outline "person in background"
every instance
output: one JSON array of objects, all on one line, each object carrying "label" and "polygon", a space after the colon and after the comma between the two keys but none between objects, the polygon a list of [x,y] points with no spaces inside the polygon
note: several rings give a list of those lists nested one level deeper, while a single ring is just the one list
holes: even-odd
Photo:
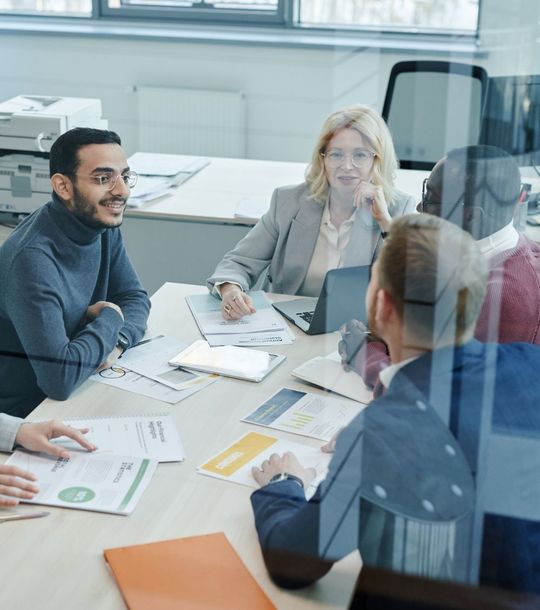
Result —
[{"label": "person in background", "polygon": [[[430,175],[424,182],[421,202],[418,211],[447,219],[470,233],[477,243],[488,264],[489,272],[486,297],[475,328],[475,338],[485,342],[524,342],[540,345],[540,246],[515,230],[512,219],[520,196],[521,182],[519,169],[514,159],[504,151],[492,146],[471,146],[453,150],[436,164]],[[390,362],[387,347],[362,324],[352,320],[344,327],[339,349],[344,367],[353,369],[360,373],[367,384],[380,390],[379,374]]]},{"label": "person in background", "polygon": [[281,187],[274,191],[269,209],[250,232],[223,258],[207,281],[208,289],[222,298],[222,312],[225,319],[238,319],[255,311],[247,292],[265,275],[263,287],[274,292],[318,297],[328,269],[371,264],[393,218],[415,211],[415,200],[410,196],[395,189],[394,180],[398,165],[390,133],[382,117],[368,106],[357,105],[332,113],[324,123],[307,170],[305,182],[300,185]]},{"label": "person in background", "polygon": [[[364,499],[402,517],[415,510],[421,523],[438,515],[443,523],[450,520],[444,513],[469,495],[458,475],[459,448],[473,477],[480,472],[479,450],[489,439],[491,431],[522,440],[529,453],[521,467],[521,500],[539,493],[534,468],[538,461],[537,446],[528,441],[540,437],[540,410],[537,403],[540,390],[540,348],[527,343],[485,344],[472,338],[486,292],[487,262],[473,238],[454,224],[431,215],[417,214],[396,219],[373,267],[366,302],[370,328],[388,344],[392,364],[380,373],[386,392],[371,402],[338,436],[327,476],[309,502],[304,491],[313,479],[312,469],[304,468],[293,454],[273,455],[251,472],[261,487],[251,497],[257,531],[268,571],[277,583],[289,587],[306,586],[324,575],[336,561],[357,548],[375,567],[387,548],[381,539],[388,521],[363,512]],[[540,594],[540,524],[519,518],[484,515],[480,582]],[[432,545],[427,537],[412,535],[418,544],[413,553],[398,546],[406,557],[403,570],[422,576],[432,563]],[[396,533],[402,544],[406,523]],[[480,473],[479,480],[486,485],[487,470]],[[444,439],[443,427],[452,439]],[[390,559],[397,557],[390,546]],[[436,571],[436,578],[449,577]]]},{"label": "person in background", "polygon": [[[0,413],[0,451],[10,451],[19,446],[32,451],[47,453],[58,458],[69,458],[69,452],[60,446],[49,442],[54,438],[65,436],[77,442],[88,451],[93,451],[97,448],[83,436],[89,429],[76,429],[54,420],[35,423],[25,422],[21,419]],[[0,507],[14,506],[21,500],[32,499],[39,490],[34,475],[17,467],[8,465],[0,465]]]},{"label": "person in background", "polygon": [[126,349],[136,344],[143,337],[150,308],[150,302],[127,255],[119,228],[130,192],[137,176],[130,170],[118,135],[110,131],[86,128],[75,128],[61,135],[53,144],[50,154],[50,173],[53,192],[52,199],[20,223],[0,248],[0,412],[25,417],[47,396],[57,400],[64,400],[97,369],[109,366]]}]

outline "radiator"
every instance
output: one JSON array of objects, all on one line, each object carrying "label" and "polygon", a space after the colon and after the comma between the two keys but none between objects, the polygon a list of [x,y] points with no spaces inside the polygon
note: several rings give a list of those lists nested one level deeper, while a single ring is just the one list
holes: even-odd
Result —
[{"label": "radiator", "polygon": [[246,158],[246,104],[245,95],[240,92],[149,86],[136,86],[138,114],[138,151]]}]

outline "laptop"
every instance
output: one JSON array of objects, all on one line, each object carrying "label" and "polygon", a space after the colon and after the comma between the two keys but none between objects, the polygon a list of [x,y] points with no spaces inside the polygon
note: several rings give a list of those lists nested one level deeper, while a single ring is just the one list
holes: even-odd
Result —
[{"label": "laptop", "polygon": [[333,332],[339,329],[341,325],[354,318],[366,323],[365,296],[370,276],[370,266],[346,267],[345,268],[333,269],[327,272],[319,297],[300,297],[292,300],[272,303],[273,307],[302,330],[311,335]]}]

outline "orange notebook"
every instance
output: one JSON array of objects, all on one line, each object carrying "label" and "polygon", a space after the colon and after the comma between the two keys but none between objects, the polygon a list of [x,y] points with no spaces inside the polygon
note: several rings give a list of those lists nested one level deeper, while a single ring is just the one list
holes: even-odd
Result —
[{"label": "orange notebook", "polygon": [[104,555],[112,570],[129,610],[221,610],[276,610],[273,604],[250,573],[223,533],[212,534],[104,550]]}]

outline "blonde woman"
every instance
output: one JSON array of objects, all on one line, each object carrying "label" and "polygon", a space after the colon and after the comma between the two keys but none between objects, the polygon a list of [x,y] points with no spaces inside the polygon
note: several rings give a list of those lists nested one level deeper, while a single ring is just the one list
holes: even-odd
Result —
[{"label": "blonde woman", "polygon": [[414,198],[395,189],[394,180],[398,165],[390,133],[382,117],[368,106],[357,105],[332,113],[325,121],[303,184],[281,187],[274,191],[269,209],[251,231],[220,262],[207,282],[209,289],[222,297],[222,313],[226,319],[237,319],[255,311],[247,292],[266,273],[262,288],[275,292],[308,296],[318,296],[327,271],[336,268],[371,264],[393,218],[413,212],[416,206]]}]

